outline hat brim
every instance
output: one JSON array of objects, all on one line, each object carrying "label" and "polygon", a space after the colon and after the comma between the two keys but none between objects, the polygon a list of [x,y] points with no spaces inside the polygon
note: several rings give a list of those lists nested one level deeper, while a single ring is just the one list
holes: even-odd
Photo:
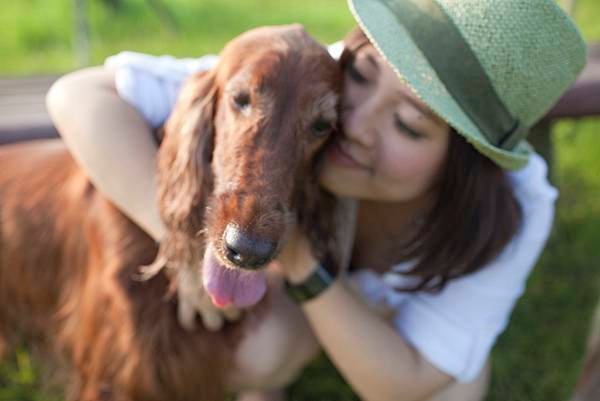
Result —
[{"label": "hat brim", "polygon": [[[411,88],[416,95],[469,142],[482,153],[503,168],[512,170],[521,168],[526,165],[532,150],[531,146],[525,141],[521,141],[513,150],[508,151],[489,144],[476,125],[466,114],[452,97],[406,29],[394,16],[388,7],[379,0],[348,0],[350,9],[356,20],[374,46],[395,71],[400,78]],[[404,1],[399,1],[398,6],[401,11]]]}]

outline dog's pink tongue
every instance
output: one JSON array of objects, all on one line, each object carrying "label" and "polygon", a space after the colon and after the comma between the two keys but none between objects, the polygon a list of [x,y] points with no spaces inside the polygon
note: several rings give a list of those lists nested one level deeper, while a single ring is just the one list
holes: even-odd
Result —
[{"label": "dog's pink tongue", "polygon": [[266,292],[267,284],[266,275],[264,271],[253,271],[227,268],[221,265],[216,259],[212,251],[209,246],[205,254],[203,266],[203,281],[205,289],[211,297],[214,304],[218,307],[223,307],[229,304],[232,304],[239,308],[253,305],[260,301]]}]

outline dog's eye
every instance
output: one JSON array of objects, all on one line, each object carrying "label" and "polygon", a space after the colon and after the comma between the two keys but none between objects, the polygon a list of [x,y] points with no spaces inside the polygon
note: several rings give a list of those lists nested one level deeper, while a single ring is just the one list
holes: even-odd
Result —
[{"label": "dog's eye", "polygon": [[333,129],[333,125],[331,122],[324,119],[317,119],[312,125],[312,131],[314,135],[318,137],[322,137],[328,135]]},{"label": "dog's eye", "polygon": [[251,98],[249,93],[247,92],[239,92],[233,96],[234,103],[237,108],[243,111],[247,110],[250,107],[251,103]]}]

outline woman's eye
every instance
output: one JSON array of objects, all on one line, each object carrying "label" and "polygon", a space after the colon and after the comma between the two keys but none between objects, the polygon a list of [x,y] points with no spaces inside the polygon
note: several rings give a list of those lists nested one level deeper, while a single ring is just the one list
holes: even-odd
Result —
[{"label": "woman's eye", "polygon": [[251,104],[251,98],[249,93],[245,92],[241,92],[234,95],[233,98],[235,105],[238,109],[243,110],[247,109]]},{"label": "woman's eye", "polygon": [[414,130],[406,125],[402,120],[398,114],[399,113],[394,113],[394,124],[397,129],[403,134],[408,135],[410,138],[415,139],[421,139],[425,137],[426,136]]},{"label": "woman's eye", "polygon": [[333,124],[330,122],[326,120],[322,119],[318,119],[313,123],[311,128],[314,135],[318,137],[322,137],[328,135],[333,129]]},{"label": "woman's eye", "polygon": [[354,81],[360,85],[364,85],[368,84],[368,80],[364,75],[360,73],[353,63],[349,63],[347,66],[347,72],[350,78]]}]

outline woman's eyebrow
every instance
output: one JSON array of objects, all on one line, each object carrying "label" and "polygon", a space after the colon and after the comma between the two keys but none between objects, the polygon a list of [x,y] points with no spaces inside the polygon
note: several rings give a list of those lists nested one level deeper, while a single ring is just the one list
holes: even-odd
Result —
[{"label": "woman's eyebrow", "polygon": [[402,93],[403,98],[405,99],[421,112],[423,114],[431,119],[435,121],[439,121],[439,117],[433,113],[430,109],[417,102],[416,100],[409,96],[404,93]]}]

